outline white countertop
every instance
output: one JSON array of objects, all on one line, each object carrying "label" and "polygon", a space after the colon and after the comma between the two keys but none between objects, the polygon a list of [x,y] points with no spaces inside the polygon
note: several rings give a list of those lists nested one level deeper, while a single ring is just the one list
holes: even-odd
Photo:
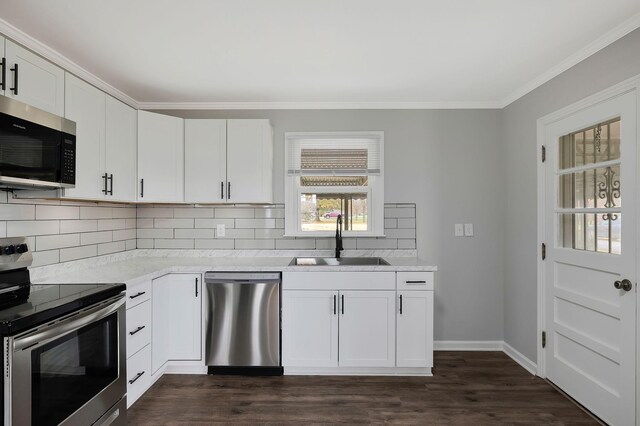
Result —
[{"label": "white countertop", "polygon": [[[246,271],[250,272],[263,271],[317,271],[436,271],[437,267],[430,265],[425,261],[413,256],[395,257],[369,253],[353,253],[360,255],[373,255],[383,257],[391,265],[327,266],[288,266],[293,256],[326,256],[325,253],[297,253],[283,252],[278,256],[259,256],[262,252],[228,252],[226,256],[220,252],[213,253],[209,252],[166,252],[146,250],[134,250],[134,251],[96,258],[31,269],[32,281],[37,284],[56,283],[80,283],[113,282],[132,284],[139,281],[153,279],[171,272],[189,272],[194,273],[210,271]],[[397,252],[385,252],[392,255]]]}]

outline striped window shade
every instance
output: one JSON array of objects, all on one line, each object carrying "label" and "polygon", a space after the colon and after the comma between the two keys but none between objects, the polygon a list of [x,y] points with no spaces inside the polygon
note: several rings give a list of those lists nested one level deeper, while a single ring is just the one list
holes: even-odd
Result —
[{"label": "striped window shade", "polygon": [[382,158],[380,138],[373,136],[369,138],[353,138],[325,136],[321,137],[300,137],[288,139],[287,150],[287,175],[325,176],[345,176],[380,175],[382,168]]}]

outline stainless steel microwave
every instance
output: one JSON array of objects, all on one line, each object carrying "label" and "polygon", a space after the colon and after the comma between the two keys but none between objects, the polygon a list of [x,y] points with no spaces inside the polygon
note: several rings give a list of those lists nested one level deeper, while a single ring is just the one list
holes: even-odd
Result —
[{"label": "stainless steel microwave", "polygon": [[76,123],[71,121],[4,96],[0,96],[0,188],[30,189],[37,188],[44,189],[71,188],[75,186],[76,135]]}]

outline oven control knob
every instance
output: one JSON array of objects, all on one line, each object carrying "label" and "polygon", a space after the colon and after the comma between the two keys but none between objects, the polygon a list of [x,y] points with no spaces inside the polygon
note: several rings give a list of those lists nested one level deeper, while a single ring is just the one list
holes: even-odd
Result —
[{"label": "oven control knob", "polygon": [[21,254],[27,252],[28,250],[28,245],[23,243],[16,246],[16,252]]},{"label": "oven control knob", "polygon": [[7,255],[11,255],[15,253],[16,251],[16,249],[14,245],[8,245],[3,248],[3,254]]}]

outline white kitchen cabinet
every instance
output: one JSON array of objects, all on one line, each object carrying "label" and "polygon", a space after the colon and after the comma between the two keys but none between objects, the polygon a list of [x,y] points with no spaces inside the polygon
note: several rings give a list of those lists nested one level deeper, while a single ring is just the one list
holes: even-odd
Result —
[{"label": "white kitchen cabinet", "polygon": [[151,384],[151,345],[147,345],[127,360],[127,368],[126,372],[127,382],[127,406],[128,408],[148,389]]},{"label": "white kitchen cabinet", "polygon": [[201,304],[201,274],[169,274],[153,280],[152,286],[153,316],[152,359],[153,371],[155,374],[168,360],[201,360],[202,325]]},{"label": "white kitchen cabinet", "polygon": [[[9,89],[8,80],[7,75],[8,77],[8,64],[6,60],[5,49],[5,38],[0,35],[0,58],[5,62],[3,62],[5,69],[4,75],[6,79],[2,80],[2,75],[0,75],[0,95],[5,95],[5,91]],[[0,65],[0,73],[2,70],[2,65]]]},{"label": "white kitchen cabinet", "polygon": [[395,291],[340,291],[339,346],[339,365],[346,367],[395,367]]},{"label": "white kitchen cabinet", "polygon": [[139,185],[138,196],[138,201],[149,202],[182,202],[184,190],[184,119],[143,111],[138,111],[138,156],[137,160]]},{"label": "white kitchen cabinet", "polygon": [[69,198],[79,198],[98,199],[103,198],[106,181],[104,177],[105,123],[105,94],[87,83],[68,73],[67,72],[65,90],[65,117],[76,122],[76,179],[75,188],[64,189],[64,197]]},{"label": "white kitchen cabinet", "polygon": [[7,80],[4,93],[5,95],[24,103],[60,116],[65,114],[65,71],[41,57],[9,40],[6,39],[4,56],[6,60],[6,76]]},{"label": "white kitchen cabinet", "polygon": [[137,111],[134,109],[110,96],[106,95],[106,137],[104,173],[108,174],[108,192],[104,198],[109,200],[127,202],[136,201],[137,177]]},{"label": "white kitchen cabinet", "polygon": [[273,165],[273,152],[272,129],[269,120],[259,119],[229,119],[227,123],[227,201],[234,203],[269,203],[273,202],[272,187]]},{"label": "white kitchen cabinet", "polygon": [[433,291],[423,291],[407,290],[398,292],[397,331],[397,367],[433,367],[433,310],[434,304]]},{"label": "white kitchen cabinet", "polygon": [[197,120],[185,120],[185,198],[186,202],[233,203],[272,203],[273,150],[272,129],[269,120],[261,119]]},{"label": "white kitchen cabinet", "polygon": [[226,198],[226,146],[227,140],[226,131],[227,121],[212,119],[190,119],[185,121],[185,201],[191,203],[224,202]]},{"label": "white kitchen cabinet", "polygon": [[338,367],[338,315],[337,308],[338,291],[299,291],[283,291],[282,302],[282,361],[284,366],[293,366]]}]

